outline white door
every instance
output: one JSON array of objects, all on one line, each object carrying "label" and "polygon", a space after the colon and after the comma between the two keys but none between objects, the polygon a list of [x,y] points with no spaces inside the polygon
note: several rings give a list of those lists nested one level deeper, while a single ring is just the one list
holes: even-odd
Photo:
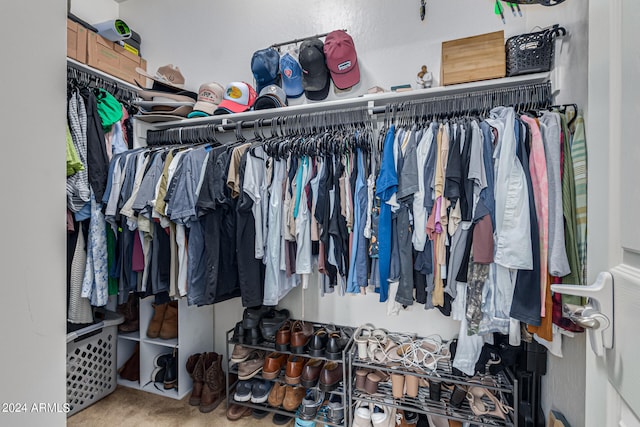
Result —
[{"label": "white door", "polygon": [[587,143],[589,147],[589,182],[588,265],[590,278],[593,282],[599,271],[611,271],[614,284],[614,348],[599,358],[587,347],[587,354],[585,418],[587,427],[640,427],[640,336],[638,316],[640,309],[640,0],[589,0],[589,96],[587,116]]}]

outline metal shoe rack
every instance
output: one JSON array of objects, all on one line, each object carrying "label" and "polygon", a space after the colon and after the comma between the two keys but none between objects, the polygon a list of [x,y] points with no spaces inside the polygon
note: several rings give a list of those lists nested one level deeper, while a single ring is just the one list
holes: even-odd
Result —
[{"label": "metal shoe rack", "polygon": [[[238,369],[235,363],[230,362],[230,348],[237,344],[249,349],[260,350],[266,351],[266,355],[272,352],[288,355],[294,355],[312,359],[318,359],[326,361],[333,361],[341,364],[343,369],[343,380],[336,390],[329,392],[341,396],[342,398],[344,413],[344,418],[342,423],[338,424],[331,422],[326,418],[326,414],[323,410],[324,404],[320,406],[318,413],[314,421],[321,425],[336,427],[346,427],[350,424],[349,409],[351,402],[347,386],[350,382],[346,380],[351,377],[349,369],[347,355],[352,344],[353,339],[350,337],[342,352],[342,358],[338,360],[332,360],[325,357],[320,357],[312,356],[306,353],[295,353],[288,351],[280,351],[275,349],[275,343],[266,342],[262,342],[256,345],[243,343],[239,343],[233,340],[234,328],[226,332],[226,340],[227,344],[226,349],[227,370],[226,377],[226,390],[227,406],[233,403],[259,410],[265,410],[272,413],[276,413],[294,418],[297,416],[298,411],[288,411],[280,407],[277,408],[269,405],[268,402],[262,403],[244,402],[236,401],[233,396],[233,392],[239,380],[237,379]],[[354,328],[330,324],[325,324],[317,322],[308,322],[313,325],[314,331],[322,327],[330,327],[343,330],[345,329],[352,330]],[[286,384],[284,376],[284,365],[282,370],[277,378],[268,380]],[[261,371],[253,378],[263,379]],[[318,384],[311,388],[318,389]],[[296,319],[289,319],[293,322]],[[330,396],[326,395],[325,400]]]},{"label": "metal shoe rack", "polygon": [[[502,371],[496,375],[487,375],[483,377],[495,381],[496,386],[482,386],[499,398],[507,402],[515,409],[506,414],[505,420],[496,417],[484,416],[479,416],[473,413],[466,398],[459,408],[449,404],[454,385],[465,387],[479,384],[470,382],[469,378],[453,375],[450,360],[440,360],[435,371],[431,373],[420,373],[415,370],[401,366],[391,366],[358,358],[357,345],[351,345],[348,354],[348,362],[350,374],[349,389],[350,402],[348,418],[352,421],[356,402],[361,401],[423,414],[432,415],[480,426],[516,426],[518,417],[517,410],[518,383],[512,373],[507,370]],[[430,400],[428,386],[419,385],[418,396],[414,398],[406,396],[400,399],[394,399],[392,392],[391,381],[378,383],[378,392],[372,395],[354,388],[355,375],[350,375],[358,369],[364,369],[384,371],[389,374],[406,374],[425,379],[439,381],[441,385],[440,400]]]}]

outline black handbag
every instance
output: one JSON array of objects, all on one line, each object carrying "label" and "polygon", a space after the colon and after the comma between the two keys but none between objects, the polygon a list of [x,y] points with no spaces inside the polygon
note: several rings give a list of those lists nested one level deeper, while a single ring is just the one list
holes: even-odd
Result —
[{"label": "black handbag", "polygon": [[507,40],[505,45],[506,53],[506,75],[511,76],[550,71],[553,66],[553,61],[555,49],[555,37],[566,35],[566,30],[557,24],[552,27],[536,32],[518,35],[511,37]]}]

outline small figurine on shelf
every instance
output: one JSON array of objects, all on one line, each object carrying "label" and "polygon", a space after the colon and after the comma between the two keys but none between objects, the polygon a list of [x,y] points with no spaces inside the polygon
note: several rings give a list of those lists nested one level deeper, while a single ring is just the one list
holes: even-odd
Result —
[{"label": "small figurine on shelf", "polygon": [[432,85],[433,78],[432,73],[428,71],[426,65],[423,65],[417,75],[417,83],[419,88],[430,88]]}]

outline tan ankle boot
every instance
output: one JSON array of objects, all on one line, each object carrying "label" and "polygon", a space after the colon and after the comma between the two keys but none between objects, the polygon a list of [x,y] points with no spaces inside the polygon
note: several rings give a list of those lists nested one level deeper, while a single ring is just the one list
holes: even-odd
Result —
[{"label": "tan ankle boot", "polygon": [[150,322],[147,331],[147,336],[150,338],[158,338],[163,322],[168,303],[163,304],[158,304],[160,305],[152,304],[152,306],[154,309],[154,313],[153,317]]},{"label": "tan ankle boot", "polygon": [[178,336],[178,301],[172,301],[167,305],[159,334],[160,338],[165,340],[177,338]]}]

